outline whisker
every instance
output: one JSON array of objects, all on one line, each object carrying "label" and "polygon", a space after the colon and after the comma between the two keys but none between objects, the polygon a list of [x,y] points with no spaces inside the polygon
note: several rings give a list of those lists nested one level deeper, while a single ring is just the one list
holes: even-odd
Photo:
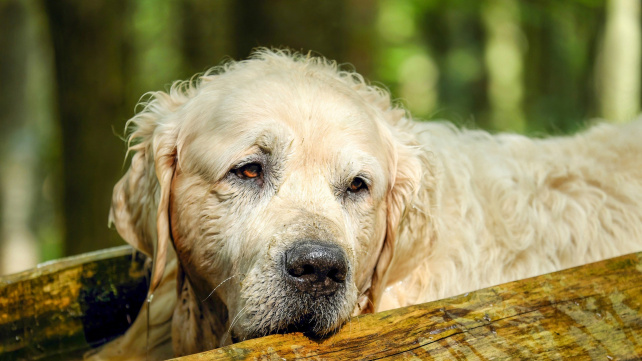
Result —
[{"label": "whisker", "polygon": [[146,346],[145,344],[146,351],[145,360],[147,361],[149,358],[150,349],[149,345],[150,331],[150,324],[151,304],[154,297],[153,293],[148,296],[148,297],[146,301],[147,306],[146,329]]},{"label": "whisker", "polygon": [[218,284],[210,293],[206,298],[201,301],[201,302],[205,302],[220,286],[232,278],[238,276],[242,275],[240,274],[236,274],[229,277]]},{"label": "whisker", "polygon": [[371,300],[369,296],[367,299],[368,303],[372,305],[373,313],[376,312],[375,306],[373,302]]},{"label": "whisker", "polygon": [[224,344],[227,338],[231,333],[231,330],[235,324],[240,318],[241,317],[243,312],[245,311],[248,306],[249,305],[245,305],[237,314],[234,318],[231,323],[220,344]]}]

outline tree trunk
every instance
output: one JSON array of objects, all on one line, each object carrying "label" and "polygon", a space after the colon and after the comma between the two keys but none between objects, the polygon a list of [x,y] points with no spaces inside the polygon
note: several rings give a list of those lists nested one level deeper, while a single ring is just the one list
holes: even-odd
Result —
[{"label": "tree trunk", "polygon": [[641,49],[640,8],[640,0],[609,0],[607,8],[607,16],[600,60],[598,64],[598,74],[597,90],[600,101],[602,117],[615,122],[625,122],[636,116],[640,109],[640,103]]},{"label": "tree trunk", "polygon": [[346,52],[346,35],[349,31],[346,15],[347,2],[331,1],[303,0],[294,2],[285,0],[263,1],[240,0],[235,2],[235,28],[237,36],[237,57],[245,58],[249,53],[251,49],[261,46],[289,47],[294,50],[307,52],[312,51],[332,59],[341,60]]},{"label": "tree trunk", "polygon": [[87,1],[51,0],[46,2],[55,52],[59,116],[62,131],[63,149],[64,211],[66,216],[65,225],[66,233],[65,254],[75,254],[121,244],[116,232],[107,230],[108,211],[111,201],[112,188],[123,171],[124,143],[113,134],[121,131],[127,118],[131,116],[134,104],[125,101],[128,62],[126,25],[128,21],[127,0],[103,1]]},{"label": "tree trunk", "polygon": [[514,0],[487,0],[482,9],[482,17],[486,33],[485,56],[489,87],[488,94],[491,110],[491,123],[493,128],[504,131],[508,130],[512,131],[523,132],[527,126],[522,109],[523,85],[522,75],[523,67],[522,45],[520,42],[522,34],[520,29],[519,4]]},{"label": "tree trunk", "polygon": [[180,45],[186,71],[190,73],[186,76],[205,71],[214,66],[218,65],[225,57],[237,55],[237,40],[233,31],[234,20],[234,0],[221,0],[214,2],[205,2],[198,0],[186,0],[181,2],[181,14],[183,19],[190,19],[183,22],[181,30],[182,40]]},{"label": "tree trunk", "polygon": [[25,1],[8,0],[0,3],[0,48],[3,52],[0,63],[0,153],[0,274],[17,272],[32,267],[44,257],[55,258],[60,255],[56,250],[61,238],[60,217],[58,210],[58,184],[57,173],[60,160],[58,148],[57,130],[52,115],[52,98],[53,90],[50,46],[40,2],[31,0]]}]

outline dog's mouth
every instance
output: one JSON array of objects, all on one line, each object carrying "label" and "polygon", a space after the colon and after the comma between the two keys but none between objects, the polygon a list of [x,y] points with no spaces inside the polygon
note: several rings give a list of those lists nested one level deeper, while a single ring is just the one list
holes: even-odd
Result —
[{"label": "dog's mouth", "polygon": [[320,327],[320,324],[317,319],[317,315],[313,314],[306,314],[299,318],[297,322],[286,327],[285,332],[283,333],[300,332],[306,336],[313,339],[321,339],[327,337],[337,331],[341,325],[343,325],[347,320],[340,321],[336,324],[330,327],[324,326],[326,327]]},{"label": "dog's mouth", "polygon": [[230,331],[230,338],[234,344],[236,343],[244,341],[248,339],[257,338],[276,334],[301,333],[307,337],[316,340],[320,340],[332,334],[338,330],[338,326],[330,329],[319,329],[319,325],[314,314],[306,314],[298,319],[298,321],[287,325],[283,328],[280,328],[263,332],[257,332],[241,337],[235,331]]},{"label": "dog's mouth", "polygon": [[277,320],[272,323],[280,326],[266,329],[246,330],[250,332],[241,338],[236,332],[231,332],[231,338],[235,343],[246,339],[262,337],[274,334],[284,334],[298,332],[303,334],[307,337],[314,339],[321,339],[326,337],[335,332],[346,320],[339,320],[337,316],[333,317],[327,313],[318,313],[310,312],[297,316],[290,320]]},{"label": "dog's mouth", "polygon": [[274,332],[277,333],[289,333],[298,332],[302,333],[308,337],[316,339],[322,338],[326,336],[334,331],[334,329],[324,329],[319,327],[320,325],[315,314],[306,314],[302,316],[294,323],[287,325],[283,331],[284,332]]}]

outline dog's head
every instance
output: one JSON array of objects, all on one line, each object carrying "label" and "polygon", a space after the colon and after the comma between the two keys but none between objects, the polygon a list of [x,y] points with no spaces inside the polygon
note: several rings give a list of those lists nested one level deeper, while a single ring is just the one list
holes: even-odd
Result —
[{"label": "dog's head", "polygon": [[159,282],[169,245],[173,244],[180,263],[178,305],[175,317],[188,324],[193,317],[218,318],[211,328],[213,345],[224,342],[221,334],[229,330],[232,337],[245,338],[294,329],[321,336],[338,328],[351,314],[375,310],[394,251],[397,228],[410,198],[417,189],[422,170],[412,148],[403,139],[404,112],[392,106],[387,92],[366,84],[356,73],[339,70],[335,64],[322,59],[276,51],[261,50],[248,61],[230,63],[191,82],[174,84],[168,93],[154,92],[145,109],[133,118],[129,148],[134,154],[129,171],[115,187],[111,216],[120,234],[130,243],[155,258],[152,288]]}]

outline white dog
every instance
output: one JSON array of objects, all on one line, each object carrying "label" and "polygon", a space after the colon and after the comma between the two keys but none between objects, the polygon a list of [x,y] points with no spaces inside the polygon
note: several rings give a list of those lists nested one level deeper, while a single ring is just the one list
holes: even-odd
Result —
[{"label": "white dog", "polygon": [[352,315],[425,302],[497,284],[642,250],[642,121],[623,126],[600,125],[576,136],[542,139],[458,129],[449,123],[412,121],[404,110],[392,104],[388,93],[365,82],[357,73],[342,70],[327,60],[280,51],[260,50],[250,60],[228,63],[190,82],[176,82],[169,92],[154,92],[143,110],[130,121],[129,150],[134,153],[130,169],[114,189],[111,218],[123,239],[154,258],[150,323],[145,307],[128,333],[92,357],[144,357],[148,347],[152,358],[188,354],[253,337],[295,329],[319,337],[338,329]]}]

